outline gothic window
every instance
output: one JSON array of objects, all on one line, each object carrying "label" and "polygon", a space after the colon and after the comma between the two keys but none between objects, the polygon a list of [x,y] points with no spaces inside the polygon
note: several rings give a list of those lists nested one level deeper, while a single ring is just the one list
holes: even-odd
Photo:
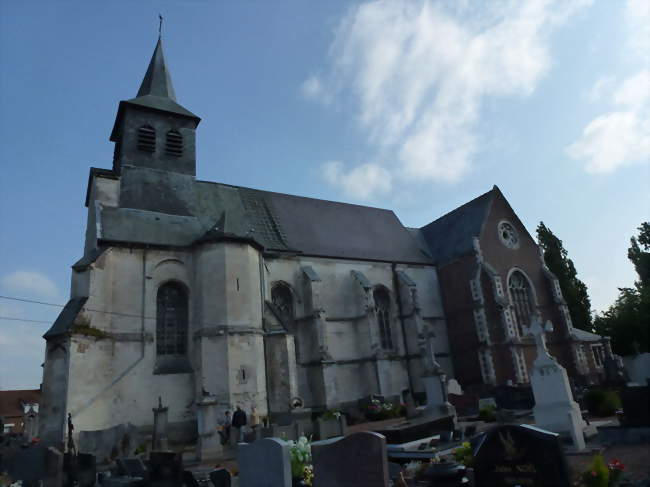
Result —
[{"label": "gothic window", "polygon": [[591,346],[594,361],[595,365],[599,368],[603,366],[605,353],[604,352],[604,347],[601,345],[592,345],[592,348]]},{"label": "gothic window", "polygon": [[518,240],[518,236],[516,231],[512,224],[506,221],[503,221],[498,224],[498,231],[499,237],[502,243],[507,247],[512,249],[517,248],[519,244]]},{"label": "gothic window", "polygon": [[290,288],[286,284],[280,283],[272,287],[271,296],[271,300],[276,310],[280,316],[279,317],[283,324],[288,330],[286,331],[292,331],[294,318],[294,309],[293,296]]},{"label": "gothic window", "polygon": [[183,286],[175,282],[169,282],[158,288],[157,299],[157,320],[156,333],[157,355],[162,356],[181,356],[187,354],[188,320],[188,296],[186,291]]},{"label": "gothic window", "polygon": [[178,131],[174,130],[170,130],[166,136],[166,143],[165,150],[166,154],[174,157],[178,157],[182,156],[183,150],[183,140],[182,136]]},{"label": "gothic window", "polygon": [[149,125],[145,125],[138,128],[137,142],[137,146],[140,151],[153,153],[155,150],[156,136],[155,129]]},{"label": "gothic window", "polygon": [[393,342],[390,323],[390,298],[387,291],[383,288],[377,288],[373,294],[375,303],[377,319],[379,328],[380,340],[381,348],[388,350],[393,349]]},{"label": "gothic window", "polygon": [[514,309],[515,318],[519,331],[519,335],[523,337],[523,325],[529,326],[531,314],[533,313],[533,309],[531,291],[529,283],[525,276],[519,271],[514,271],[511,275],[509,281],[509,289],[512,302]]}]

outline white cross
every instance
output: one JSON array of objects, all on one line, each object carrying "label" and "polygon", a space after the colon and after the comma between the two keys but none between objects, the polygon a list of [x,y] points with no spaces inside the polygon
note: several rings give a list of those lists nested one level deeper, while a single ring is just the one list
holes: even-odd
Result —
[{"label": "white cross", "polygon": [[545,332],[553,332],[553,326],[550,320],[547,320],[545,324],[542,324],[541,317],[538,312],[531,316],[531,325],[528,327],[524,327],[525,334],[532,336],[535,340],[537,351],[537,357],[535,362],[546,362],[550,361],[554,363],[555,359],[549,354],[546,342]]}]

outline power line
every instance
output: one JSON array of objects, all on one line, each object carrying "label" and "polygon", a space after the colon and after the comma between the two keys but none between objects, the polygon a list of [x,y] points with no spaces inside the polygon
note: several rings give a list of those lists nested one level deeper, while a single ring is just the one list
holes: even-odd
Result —
[{"label": "power line", "polygon": [[[139,314],[133,314],[93,309],[84,306],[80,308],[79,312],[83,311],[96,313],[100,313],[122,317],[149,320],[157,320],[157,317],[144,317]],[[65,308],[66,305],[45,302],[9,296],[0,295],[0,299],[4,299],[21,302],[56,307],[61,308]],[[222,323],[199,322],[187,320],[188,325],[211,326],[217,327],[225,325]],[[54,320],[50,321],[35,320],[7,317],[9,318],[4,318],[0,317],[0,319],[5,319],[13,321],[21,321],[39,323],[53,323]]]},{"label": "power line", "polygon": [[38,323],[51,324],[51,322],[49,321],[39,320],[35,320],[19,318],[14,317],[0,316],[0,320],[18,321],[25,322],[34,323]]}]

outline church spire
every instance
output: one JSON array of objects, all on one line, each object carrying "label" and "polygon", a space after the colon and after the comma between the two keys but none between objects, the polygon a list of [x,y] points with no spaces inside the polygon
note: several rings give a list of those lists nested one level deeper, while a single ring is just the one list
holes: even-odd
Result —
[{"label": "church spire", "polygon": [[169,70],[166,64],[163,53],[161,37],[159,37],[157,44],[137,95],[139,97],[149,95],[168,98],[176,102],[175,94],[170,75]]}]

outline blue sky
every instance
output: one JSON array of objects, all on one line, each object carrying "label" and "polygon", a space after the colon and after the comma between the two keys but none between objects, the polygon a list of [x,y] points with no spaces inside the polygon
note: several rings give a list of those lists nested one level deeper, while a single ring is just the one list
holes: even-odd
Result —
[{"label": "blue sky", "polygon": [[[613,303],[618,287],[632,285],[635,272],[625,257],[630,237],[650,213],[650,61],[650,12],[646,0],[607,1],[603,0],[458,1],[317,2],[309,1],[179,2],[139,1],[92,2],[70,0],[58,2],[0,2],[0,295],[64,304],[69,294],[70,266],[81,256],[85,226],[84,200],[89,167],[111,167],[112,145],[108,140],[119,100],[134,97],[156,43],[158,13],[164,14],[164,47],[179,102],[199,116],[197,173],[199,178],[269,190],[394,209],[404,225],[420,227],[498,184],[531,233],[542,219],[563,241],[598,311]],[[50,325],[0,319],[0,389],[39,387],[44,344],[41,335]],[[52,322],[59,309],[0,299],[0,316]]]}]

